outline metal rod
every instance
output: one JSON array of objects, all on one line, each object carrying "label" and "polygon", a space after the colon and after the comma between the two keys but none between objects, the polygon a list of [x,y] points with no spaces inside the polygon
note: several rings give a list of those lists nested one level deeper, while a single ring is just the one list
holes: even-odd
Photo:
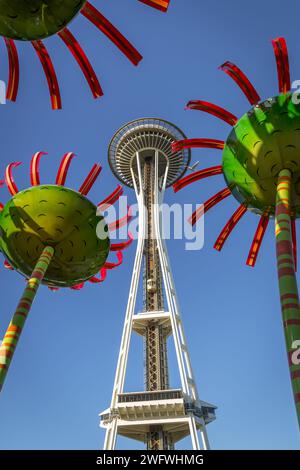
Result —
[{"label": "metal rod", "polygon": [[54,254],[54,249],[48,245],[44,249],[34,269],[30,279],[28,279],[26,287],[10,323],[0,347],[0,391],[2,390],[6,376],[23,329],[38,289],[50,264]]},{"label": "metal rod", "polygon": [[282,170],[279,175],[277,189],[275,221],[276,250],[279,287],[284,328],[291,378],[299,426],[300,426],[300,316],[299,297],[294,265],[291,230],[291,204],[292,182],[292,173],[288,170]]}]

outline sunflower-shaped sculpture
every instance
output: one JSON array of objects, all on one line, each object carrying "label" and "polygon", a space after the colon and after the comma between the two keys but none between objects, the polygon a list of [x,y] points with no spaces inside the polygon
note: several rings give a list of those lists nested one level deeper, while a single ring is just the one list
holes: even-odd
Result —
[{"label": "sunflower-shaped sculpture", "polygon": [[[16,101],[19,84],[19,60],[15,40],[27,41],[31,43],[41,63],[48,82],[52,108],[57,109],[62,108],[60,91],[56,73],[51,59],[43,40],[56,34],[68,48],[74,57],[82,71],[95,99],[103,95],[102,89],[96,74],[90,62],[82,48],[67,26],[80,13],[93,24],[117,46],[134,65],[138,65],[142,57],[136,49],[110,21],[101,14],[92,4],[85,0],[0,0],[0,35],[4,36],[9,58],[9,78],[7,90],[7,100]],[[166,11],[170,0],[138,0],[161,11]]]},{"label": "sunflower-shaped sculpture", "polygon": [[[69,287],[74,290],[81,290],[87,281],[96,284],[102,283],[105,279],[108,271],[120,265],[123,259],[122,251],[132,243],[132,235],[127,241],[114,244],[110,242],[110,233],[127,224],[130,218],[129,212],[121,219],[107,224],[101,212],[116,202],[123,192],[122,187],[118,186],[111,194],[96,206],[86,197],[101,171],[101,165],[95,164],[77,192],[64,186],[70,164],[74,154],[70,152],[63,157],[57,175],[55,184],[49,185],[40,184],[39,165],[43,152],[37,152],[31,160],[31,187],[19,192],[12,175],[12,169],[20,164],[20,162],[11,163],[6,169],[5,181],[12,198],[4,205],[0,203],[0,250],[4,255],[6,268],[16,270],[27,279],[27,285],[1,345],[0,350],[0,391],[20,335],[40,283],[46,284],[52,291],[62,287]],[[108,257],[111,252],[116,252],[117,261],[108,261]]]},{"label": "sunflower-shaped sculpture", "polygon": [[272,41],[277,65],[279,88],[279,94],[266,100],[262,100],[254,87],[239,67],[231,62],[224,63],[220,68],[236,82],[244,93],[252,106],[240,119],[230,112],[214,104],[199,100],[190,101],[187,105],[188,109],[200,110],[211,114],[223,120],[232,127],[226,142],[214,139],[188,139],[175,143],[173,147],[174,152],[184,148],[215,148],[223,151],[222,165],[215,166],[198,171],[178,181],[174,186],[175,193],[189,184],[207,177],[222,174],[227,186],[208,200],[192,216],[190,221],[193,225],[206,212],[221,201],[231,195],[239,202],[239,206],[220,233],[214,247],[220,251],[228,237],[239,221],[248,210],[258,214],[260,218],[247,260],[249,267],[255,265],[265,232],[271,217],[275,217],[275,232],[279,286],[283,320],[289,363],[298,419],[300,425],[300,315],[299,298],[295,272],[297,264],[296,231],[295,221],[300,215],[300,103],[299,96],[291,91],[291,87],[288,52],[284,38],[278,38]]}]

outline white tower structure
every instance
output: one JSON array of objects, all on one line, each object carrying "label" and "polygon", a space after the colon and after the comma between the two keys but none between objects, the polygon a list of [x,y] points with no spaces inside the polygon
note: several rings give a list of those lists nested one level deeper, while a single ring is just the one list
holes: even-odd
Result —
[{"label": "white tower structure", "polygon": [[[160,208],[163,201],[165,189],[184,175],[190,162],[190,150],[185,150],[173,153],[171,147],[172,142],[185,138],[184,134],[175,126],[161,119],[143,118],[126,124],[114,136],[109,147],[109,162],[113,173],[122,183],[135,190],[139,211],[139,235],[117,367],[110,408],[100,414],[102,427],[106,428],[104,450],[112,450],[116,448],[117,435],[125,436],[145,443],[148,450],[172,450],[178,440],[190,435],[193,449],[209,449],[206,425],[215,419],[215,406],[200,400],[192,369],[190,357],[181,319],[180,311],[170,264],[166,247],[162,234],[162,220]],[[145,346],[145,391],[125,392],[124,387],[130,344],[132,334],[140,334]],[[169,379],[167,349],[167,338],[173,336],[180,378],[181,387],[175,389],[170,386]],[[143,286],[143,311],[136,311],[139,286]]]}]

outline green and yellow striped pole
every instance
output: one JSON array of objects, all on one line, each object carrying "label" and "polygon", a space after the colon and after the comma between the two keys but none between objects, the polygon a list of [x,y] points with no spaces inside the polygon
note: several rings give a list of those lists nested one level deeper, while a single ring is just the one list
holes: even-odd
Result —
[{"label": "green and yellow striped pole", "polygon": [[0,347],[0,391],[1,391],[13,356],[21,334],[26,320],[39,287],[49,266],[54,254],[54,248],[47,246],[43,251],[36,265],[31,277],[27,282],[26,287],[15,312]]},{"label": "green and yellow striped pole", "polygon": [[299,298],[293,256],[291,229],[291,209],[292,187],[292,176],[290,170],[282,170],[279,175],[277,189],[275,221],[276,249],[279,286],[283,321],[290,370],[298,421],[300,427],[300,315]]}]

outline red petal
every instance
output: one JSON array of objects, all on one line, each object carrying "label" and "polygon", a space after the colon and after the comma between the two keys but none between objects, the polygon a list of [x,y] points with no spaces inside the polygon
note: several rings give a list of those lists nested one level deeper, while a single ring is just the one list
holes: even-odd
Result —
[{"label": "red petal", "polygon": [[237,117],[225,109],[211,103],[203,101],[197,100],[193,100],[188,103],[186,107],[187,109],[198,110],[211,114],[226,122],[232,126],[233,126],[237,123],[238,119]]},{"label": "red petal", "polygon": [[126,215],[122,218],[115,221],[107,225],[110,232],[115,231],[124,226],[130,221],[132,217],[131,215],[131,211],[130,207],[128,207],[128,211]]},{"label": "red petal", "polygon": [[11,195],[14,195],[18,193],[19,191],[14,181],[12,174],[12,168],[19,167],[17,166],[21,165],[21,162],[13,162],[7,166],[5,173],[5,181],[8,189]]},{"label": "red petal", "polygon": [[92,66],[85,53],[76,39],[69,30],[66,28],[58,33],[59,37],[63,40],[74,57],[81,69],[88,83],[93,94],[94,98],[98,98],[103,95],[103,92],[99,82],[96,74]]},{"label": "red petal", "polygon": [[110,251],[118,251],[123,250],[127,248],[132,244],[134,238],[130,231],[128,234],[129,238],[127,241],[115,244],[111,244],[110,249]]},{"label": "red petal", "polygon": [[52,105],[52,109],[56,110],[62,108],[60,92],[59,86],[55,70],[52,61],[48,52],[46,48],[41,40],[31,41],[32,44],[38,56],[41,63],[48,82],[49,89],[51,100]]},{"label": "red petal", "polygon": [[105,199],[98,204],[99,209],[102,213],[103,212],[109,207],[115,203],[120,197],[123,193],[124,192],[122,186],[120,185],[118,185],[116,189]]},{"label": "red petal", "polygon": [[242,217],[246,212],[247,211],[247,207],[243,204],[241,204],[237,210],[234,213],[222,230],[215,243],[214,248],[219,251],[222,249],[227,239]]},{"label": "red petal", "polygon": [[82,289],[84,287],[84,283],[81,283],[76,285],[71,287],[72,290],[77,290],[77,291]]},{"label": "red petal", "polygon": [[221,165],[217,166],[216,166],[204,169],[193,173],[177,181],[173,186],[174,193],[175,192],[177,192],[190,184],[205,178],[221,174],[223,173],[223,169]]},{"label": "red petal", "polygon": [[45,152],[38,152],[34,154],[31,160],[30,167],[30,175],[31,185],[34,186],[40,185],[40,180],[39,167],[40,159],[42,156],[48,154]]},{"label": "red petal", "polygon": [[161,11],[166,12],[169,6],[170,0],[138,0],[141,2],[152,7]]},{"label": "red petal", "polygon": [[58,171],[56,179],[56,184],[59,185],[64,185],[66,180],[71,161],[74,157],[76,155],[72,152],[70,152],[65,154],[61,161]]},{"label": "red petal", "polygon": [[290,76],[289,61],[288,52],[286,43],[285,39],[283,37],[272,40],[272,43],[276,59],[278,76],[279,90],[282,93],[287,93],[291,88]]},{"label": "red petal", "polygon": [[19,85],[19,61],[17,49],[14,41],[11,39],[4,38],[7,49],[9,60],[9,79],[8,83],[6,96],[8,100],[15,102],[17,98]]},{"label": "red petal", "polygon": [[86,179],[85,180],[79,190],[79,194],[80,193],[84,195],[87,195],[98,177],[101,172],[102,168],[100,164],[94,164]]},{"label": "red petal", "polygon": [[117,253],[117,257],[118,261],[115,263],[110,262],[106,262],[104,265],[104,268],[110,270],[115,268],[121,265],[123,261],[123,255],[121,251],[118,251]]},{"label": "red petal", "polygon": [[266,230],[268,226],[269,220],[269,216],[262,215],[261,217],[256,231],[254,237],[248,256],[246,264],[249,266],[254,267],[256,263],[257,259]]},{"label": "red petal", "polygon": [[103,267],[100,271],[100,278],[98,278],[95,276],[89,279],[89,282],[94,283],[101,283],[105,281],[107,274],[107,270],[104,268]]},{"label": "red petal", "polygon": [[233,79],[244,93],[248,100],[249,100],[250,104],[254,105],[258,103],[261,99],[256,90],[246,75],[242,72],[240,68],[231,62],[228,61],[219,67],[223,71]]},{"label": "red petal", "polygon": [[6,260],[4,262],[4,267],[9,270],[14,270],[14,269],[10,263]]},{"label": "red petal", "polygon": [[186,139],[172,143],[172,150],[173,152],[177,152],[182,150],[186,148],[212,148],[219,149],[223,150],[224,148],[225,142],[220,140],[212,139],[206,139],[203,138],[199,139]]},{"label": "red petal", "polygon": [[87,1],[81,11],[82,14],[90,21],[112,41],[124,54],[134,65],[138,65],[138,64],[142,58],[141,54],[137,51],[133,45],[122,35],[118,29],[111,24],[95,7],[88,2]]},{"label": "red petal", "polygon": [[200,218],[200,217],[217,204],[230,195],[231,195],[231,193],[230,189],[226,187],[222,190],[213,196],[204,203],[203,206],[196,210],[192,215],[189,220],[189,221],[193,226]]}]

